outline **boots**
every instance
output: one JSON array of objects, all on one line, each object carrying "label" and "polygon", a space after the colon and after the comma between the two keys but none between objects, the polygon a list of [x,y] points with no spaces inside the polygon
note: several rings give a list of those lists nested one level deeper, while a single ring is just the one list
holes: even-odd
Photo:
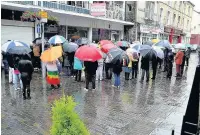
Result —
[{"label": "boots", "polygon": [[30,92],[30,88],[28,88],[27,91],[27,99],[31,100],[29,99],[31,99]]},{"label": "boots", "polygon": [[26,89],[23,89],[23,100],[26,100]]}]

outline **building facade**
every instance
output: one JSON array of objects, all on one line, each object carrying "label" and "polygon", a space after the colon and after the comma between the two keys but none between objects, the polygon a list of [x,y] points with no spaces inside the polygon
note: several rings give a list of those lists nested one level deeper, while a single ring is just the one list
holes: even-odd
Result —
[{"label": "building facade", "polygon": [[191,25],[192,17],[194,6],[195,5],[188,1],[159,1],[158,4],[158,15],[159,13],[158,19],[160,24],[163,25],[164,25],[164,32],[160,34],[160,39],[168,39],[172,44],[181,43],[189,43],[190,41],[191,33],[190,35],[191,29]]},{"label": "building facade", "polygon": [[200,12],[198,12],[194,10],[193,13],[191,27],[191,33],[190,44],[195,44],[200,45]]},{"label": "building facade", "polygon": [[[105,2],[106,8],[105,15],[101,16],[92,16],[90,11],[91,7],[91,3],[84,1],[55,1],[57,2],[49,1],[51,2],[45,1],[11,1],[5,2],[1,2],[1,3],[1,9],[6,15],[2,15],[2,35],[1,39],[2,43],[8,40],[17,40],[22,39],[19,37],[24,37],[25,42],[29,43],[35,38],[40,37],[40,32],[42,31],[38,30],[39,22],[22,22],[20,18],[23,12],[28,10],[35,11],[39,11],[43,4],[43,9],[53,16],[57,17],[58,21],[59,21],[59,25],[51,25],[45,24],[45,38],[49,39],[53,35],[59,34],[69,39],[73,36],[76,35],[83,37],[87,37],[91,43],[93,40],[109,39],[117,41],[124,38],[124,25],[134,25],[134,23],[125,21],[124,16],[125,11],[124,10],[124,2]],[[13,30],[17,31],[21,34],[16,34],[11,37],[9,37]],[[102,3],[101,1],[96,3]],[[30,32],[32,34],[26,34]]]}]

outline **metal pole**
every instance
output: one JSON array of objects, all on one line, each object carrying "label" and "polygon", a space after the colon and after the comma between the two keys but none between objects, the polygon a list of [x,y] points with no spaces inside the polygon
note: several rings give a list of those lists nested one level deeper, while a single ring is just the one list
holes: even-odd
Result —
[{"label": "metal pole", "polygon": [[[42,30],[42,53],[44,50],[44,23],[41,22]],[[42,61],[42,77],[45,78],[46,76],[46,72],[44,63]],[[45,10],[43,8],[43,1],[41,1],[41,11]]]}]

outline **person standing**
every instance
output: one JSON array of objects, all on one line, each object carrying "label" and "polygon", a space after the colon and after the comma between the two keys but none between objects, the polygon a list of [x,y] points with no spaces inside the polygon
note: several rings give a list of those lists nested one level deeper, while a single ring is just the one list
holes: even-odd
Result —
[{"label": "person standing", "polygon": [[167,78],[171,78],[172,74],[172,70],[173,66],[174,56],[172,50],[169,50],[167,58],[167,65],[168,63],[167,70]]},{"label": "person standing", "polygon": [[144,76],[146,72],[146,82],[150,81],[149,80],[149,58],[142,57],[141,62],[141,67],[142,71],[141,82],[144,80]]},{"label": "person standing", "polygon": [[198,58],[198,65],[200,65],[200,46],[199,44],[197,48]]},{"label": "person standing", "polygon": [[183,54],[184,54],[181,66],[181,77],[183,74],[184,68],[186,59],[185,52],[185,50],[182,50]]},{"label": "person standing", "polygon": [[181,65],[183,60],[184,54],[181,50],[179,50],[176,55],[175,57],[176,69],[176,73],[177,71],[176,77],[180,77],[181,75]]},{"label": "person standing", "polygon": [[151,79],[154,80],[155,80],[157,69],[158,61],[157,57],[158,58],[157,56],[153,56],[152,59],[152,63],[153,75]]},{"label": "person standing", "polygon": [[[31,60],[27,55],[24,55],[22,58],[22,60],[20,60],[18,66],[18,70],[19,70],[21,74],[21,78],[23,85],[23,97],[24,101],[26,99],[31,99],[30,92],[30,83],[32,79],[32,74],[34,70]],[[27,93],[26,91],[27,88]]]},{"label": "person standing", "polygon": [[114,64],[113,68],[114,78],[115,82],[114,80],[114,85],[112,86],[119,88],[120,86],[120,74],[122,71],[122,66],[120,64],[120,60],[119,60],[115,63],[117,64]]},{"label": "person standing", "polygon": [[[21,79],[21,75],[18,69],[18,65],[20,60],[19,56],[13,56],[14,58],[14,66],[13,77],[13,81],[15,90],[19,90],[21,88],[22,90],[23,88],[23,84]],[[18,86],[18,82],[20,82],[20,88]]]},{"label": "person standing", "polygon": [[47,74],[46,79],[47,83],[50,84],[52,89],[57,88],[55,87],[56,85],[58,89],[60,86],[60,81],[58,69],[56,62],[59,60],[54,60],[56,61],[48,62],[45,64],[47,70]]},{"label": "person standing", "polygon": [[105,60],[105,69],[106,75],[106,79],[112,79],[112,63],[110,63],[110,60],[108,56],[107,56]]},{"label": "person standing", "polygon": [[92,83],[92,89],[94,90],[96,88],[95,85],[95,79],[96,71],[98,66],[98,62],[97,61],[93,62],[86,61],[84,62],[85,70],[85,74],[86,82],[86,86],[85,90],[88,90],[89,88],[89,84],[90,80]]},{"label": "person standing", "polygon": [[189,66],[189,60],[191,52],[191,48],[189,46],[185,53],[186,65],[187,66]]},{"label": "person standing", "polygon": [[33,45],[33,57],[34,55],[33,60],[33,65],[35,69],[35,70],[39,70],[41,68],[41,64],[40,55],[41,54],[40,45],[34,44]]},{"label": "person standing", "polygon": [[167,69],[167,56],[169,49],[167,48],[165,48],[164,53],[164,68],[163,72],[165,72]]},{"label": "person standing", "polygon": [[81,73],[83,66],[83,62],[81,61],[76,57],[74,57],[74,68],[75,72],[74,70],[75,74],[75,81],[76,81],[80,82],[81,80]]},{"label": "person standing", "polygon": [[[103,60],[104,62],[103,58],[99,60],[98,61],[98,67],[96,71],[96,81],[100,80],[101,82],[103,79],[103,63],[104,65]],[[103,54],[102,53],[102,55],[103,55]]]},{"label": "person standing", "polygon": [[132,79],[134,79],[134,77],[137,78],[138,64],[139,58],[137,59],[133,59],[132,66]]},{"label": "person standing", "polygon": [[123,67],[125,74],[125,80],[129,80],[129,77],[132,70],[132,61],[129,57],[130,60],[127,66],[125,67]]}]

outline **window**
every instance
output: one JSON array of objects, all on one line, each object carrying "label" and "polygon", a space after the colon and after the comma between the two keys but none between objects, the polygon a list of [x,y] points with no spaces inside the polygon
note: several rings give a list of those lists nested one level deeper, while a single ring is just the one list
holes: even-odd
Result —
[{"label": "window", "polygon": [[182,5],[182,1],[180,1],[179,10],[181,10]]},{"label": "window", "polygon": [[190,5],[188,8],[188,15],[190,15]]},{"label": "window", "polygon": [[130,4],[127,4],[128,8],[128,11],[132,11],[132,8]]},{"label": "window", "polygon": [[162,16],[163,8],[160,8],[160,20],[162,24]]},{"label": "window", "polygon": [[189,20],[187,20],[187,27],[189,31]]},{"label": "window", "polygon": [[186,3],[184,3],[184,14],[186,11]]},{"label": "window", "polygon": [[176,8],[176,6],[177,2],[175,0],[174,2],[174,8]]},{"label": "window", "polygon": [[182,22],[183,28],[184,26],[184,19],[183,17]]},{"label": "window", "polygon": [[167,23],[169,26],[170,22],[170,11],[168,11],[167,16]]},{"label": "window", "polygon": [[175,13],[173,16],[173,23],[175,23],[176,15]]},{"label": "window", "polygon": [[178,27],[180,27],[180,15],[178,18]]}]

